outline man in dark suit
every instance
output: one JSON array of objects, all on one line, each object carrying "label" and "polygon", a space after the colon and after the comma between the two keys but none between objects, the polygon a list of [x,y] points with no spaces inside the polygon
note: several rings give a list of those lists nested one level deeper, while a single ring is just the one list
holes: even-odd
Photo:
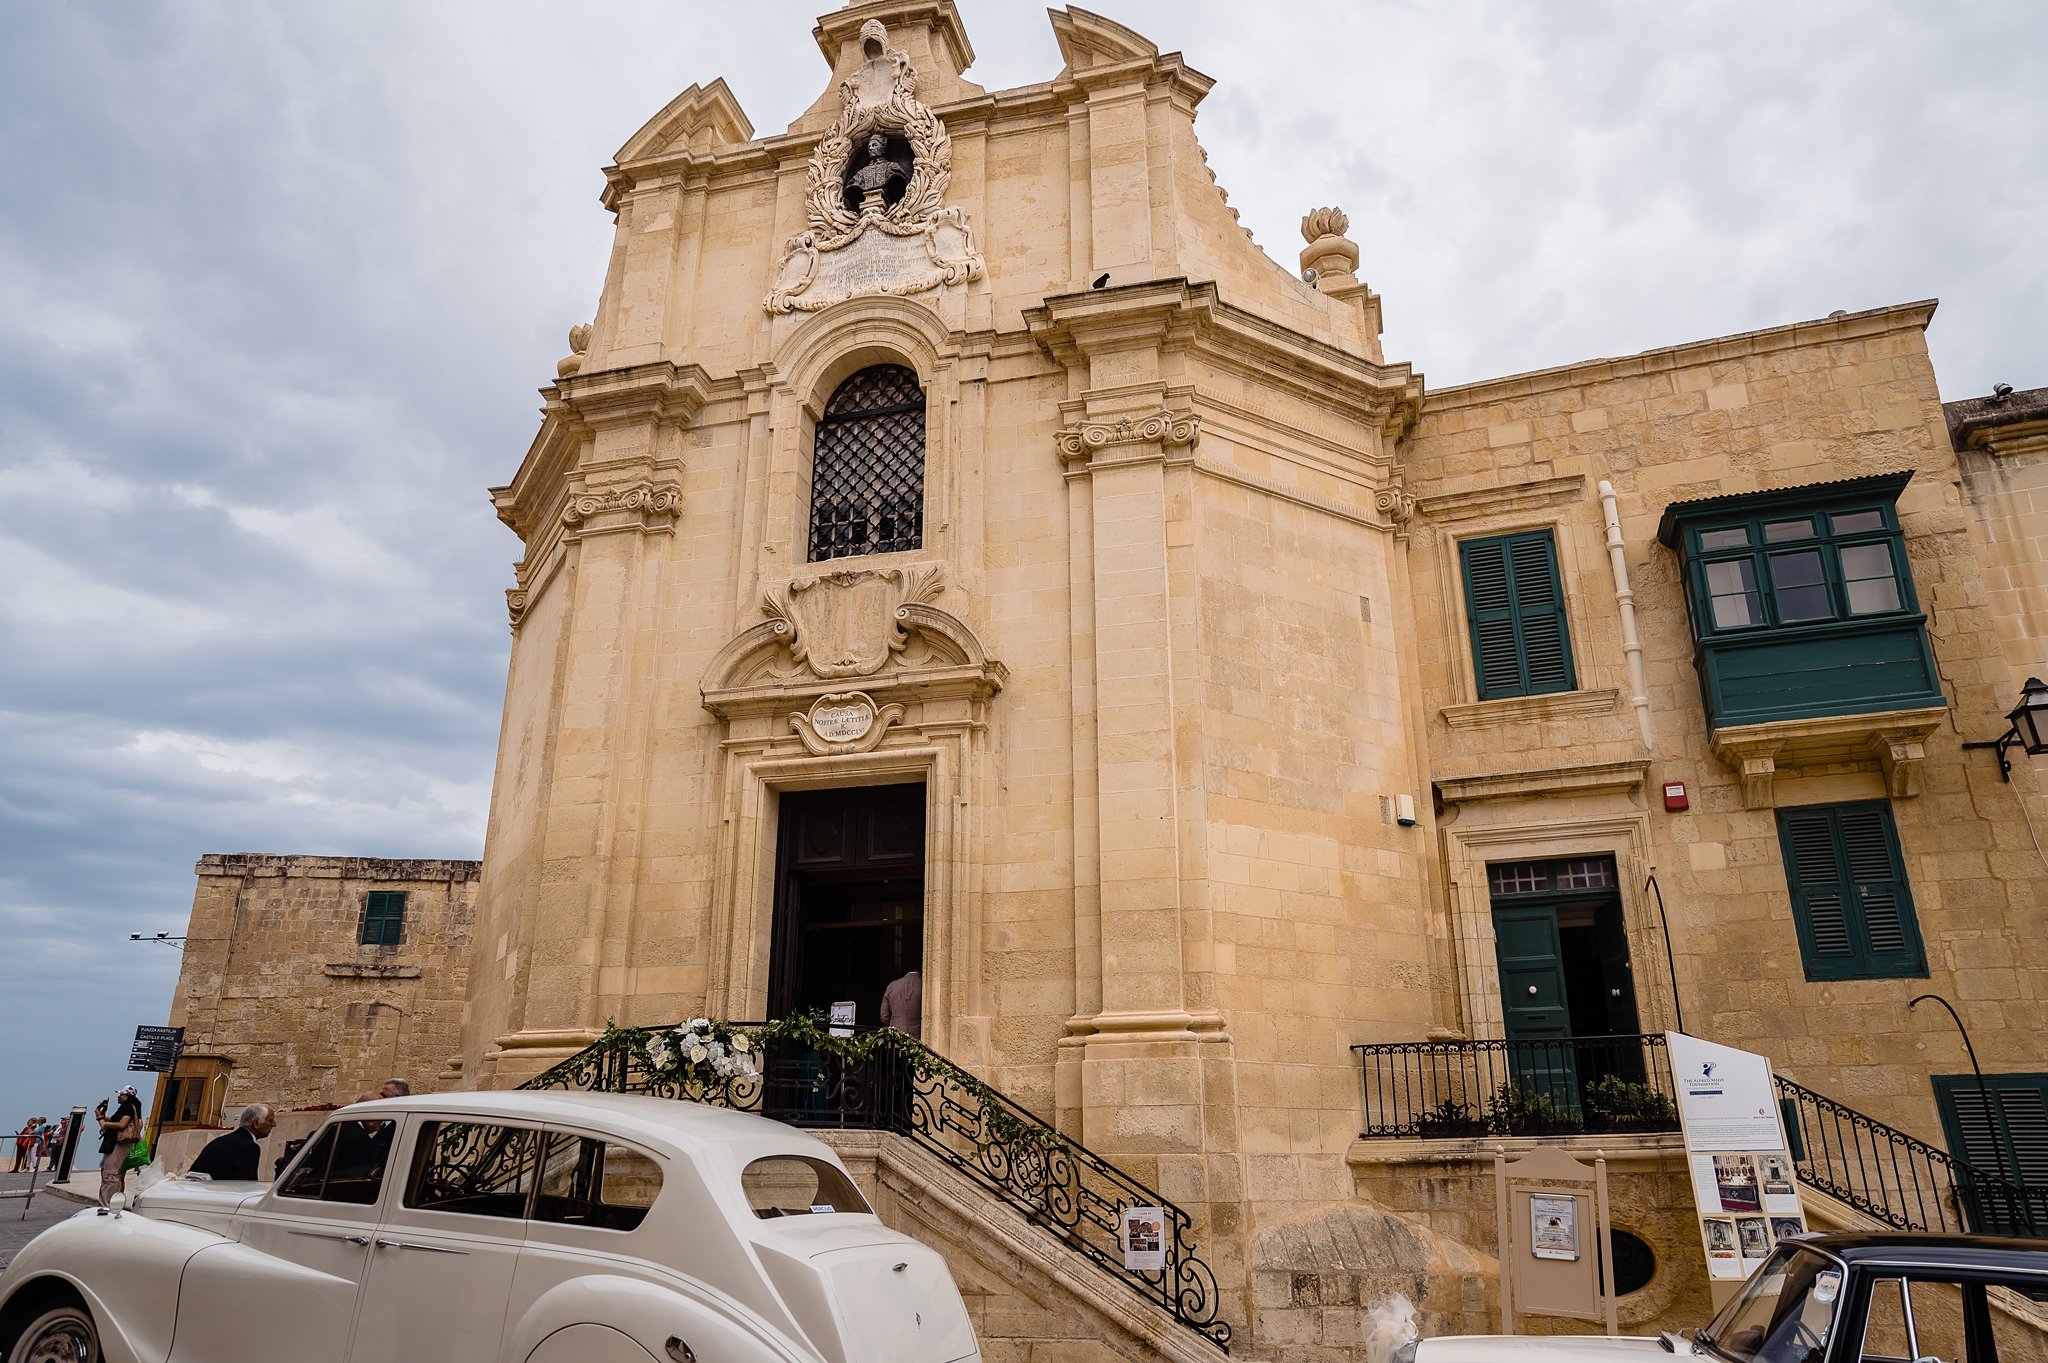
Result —
[{"label": "man in dark suit", "polygon": [[274,1112],[268,1104],[249,1105],[241,1113],[236,1130],[209,1142],[194,1161],[189,1172],[208,1175],[214,1181],[256,1181],[259,1177],[259,1142],[270,1134],[275,1125]]}]

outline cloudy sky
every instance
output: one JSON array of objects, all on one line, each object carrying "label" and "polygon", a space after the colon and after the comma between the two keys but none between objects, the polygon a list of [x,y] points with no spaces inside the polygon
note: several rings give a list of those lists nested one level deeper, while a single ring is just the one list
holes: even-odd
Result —
[{"label": "cloudy sky", "polygon": [[[598,168],[684,85],[724,75],[759,130],[779,130],[821,91],[827,73],[808,32],[821,0],[546,4],[525,0],[289,5],[3,0],[0,81],[0,1011],[0,1130],[118,1085],[133,1026],[164,1019],[179,957],[126,935],[183,928],[197,856],[214,851],[480,856],[507,643],[502,595],[518,545],[493,517],[483,489],[513,472],[568,326],[591,317],[610,237]],[[1388,356],[1412,361],[1435,386],[1938,295],[1931,343],[1945,398],[2048,382],[2048,97],[2035,57],[2048,46],[2048,7],[2035,3],[1443,3],[1094,0],[1219,81],[1198,122],[1218,175],[1260,243],[1293,268],[1301,213],[1328,202],[1349,210],[1366,279],[1385,296]],[[1060,63],[1042,7],[1005,0],[958,0],[990,89],[1049,79]]]}]

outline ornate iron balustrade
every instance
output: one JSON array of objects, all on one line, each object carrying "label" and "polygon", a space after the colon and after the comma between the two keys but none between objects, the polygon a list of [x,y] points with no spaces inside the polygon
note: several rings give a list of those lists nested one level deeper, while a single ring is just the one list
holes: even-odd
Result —
[{"label": "ornate iron balustrade", "polygon": [[[677,1026],[612,1030],[606,1037],[521,1086],[530,1089],[584,1089],[689,1100],[748,1111],[803,1127],[879,1130],[903,1135],[999,1197],[1103,1271],[1228,1353],[1233,1328],[1217,1316],[1220,1304],[1214,1273],[1197,1253],[1189,1213],[904,1033],[868,1028],[851,1029],[858,1039],[844,1047],[792,1037],[764,1039],[751,1052],[754,1072],[717,1076],[700,1064],[683,1071],[653,1062],[646,1045]],[[1123,1268],[1120,1236],[1122,1213],[1131,1207],[1160,1207],[1165,1219],[1163,1270],[1133,1271]],[[719,1024],[745,1034],[769,1024]]]},{"label": "ornate iron balustrade", "polygon": [[1439,1138],[1586,1133],[1647,1133],[1679,1130],[1665,1038],[1660,1033],[1534,1040],[1491,1040],[1387,1043],[1352,1046],[1361,1059],[1366,1138]]},{"label": "ornate iron balustrade", "polygon": [[2048,1188],[2027,1186],[1961,1161],[1940,1149],[1779,1075],[1775,1082],[1798,1176],[1806,1184],[1894,1228],[1918,1231],[1969,1231],[2036,1236],[2048,1231]]}]

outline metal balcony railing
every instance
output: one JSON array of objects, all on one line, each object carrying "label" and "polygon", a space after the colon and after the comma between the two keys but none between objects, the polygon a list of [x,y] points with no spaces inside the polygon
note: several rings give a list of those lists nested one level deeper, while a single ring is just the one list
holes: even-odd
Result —
[{"label": "metal balcony railing", "polygon": [[[1366,1138],[1467,1138],[1493,1136],[1674,1132],[1680,1128],[1664,1036],[1648,1034],[1544,1040],[1496,1040],[1388,1043],[1353,1046],[1361,1062]],[[1990,1233],[2035,1236],[2048,1234],[2048,1191],[1968,1164],[1941,1149],[1779,1075],[1775,1081],[1797,1174],[1803,1183],[1886,1225],[1904,1230]]]},{"label": "metal balcony railing", "polygon": [[1665,1039],[1660,1033],[1535,1040],[1495,1040],[1387,1043],[1352,1046],[1362,1065],[1366,1138],[1438,1138],[1616,1132],[1645,1133],[1677,1131],[1678,1118]]}]

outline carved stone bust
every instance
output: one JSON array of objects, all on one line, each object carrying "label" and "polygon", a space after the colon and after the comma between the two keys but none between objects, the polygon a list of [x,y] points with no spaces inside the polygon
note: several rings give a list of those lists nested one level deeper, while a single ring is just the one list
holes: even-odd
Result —
[{"label": "carved stone bust", "polygon": [[880,211],[886,206],[889,188],[908,184],[910,171],[889,153],[888,138],[879,131],[868,136],[864,156],[860,161],[850,164],[846,182],[848,207],[863,213]]}]

